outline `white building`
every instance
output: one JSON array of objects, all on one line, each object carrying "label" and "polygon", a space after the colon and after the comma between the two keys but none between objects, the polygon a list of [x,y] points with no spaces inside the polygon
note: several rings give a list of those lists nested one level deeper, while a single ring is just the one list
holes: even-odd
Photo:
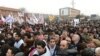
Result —
[{"label": "white building", "polygon": [[69,18],[74,18],[78,15],[80,15],[80,10],[75,9],[67,7],[59,9],[59,13],[60,17],[64,19]]}]

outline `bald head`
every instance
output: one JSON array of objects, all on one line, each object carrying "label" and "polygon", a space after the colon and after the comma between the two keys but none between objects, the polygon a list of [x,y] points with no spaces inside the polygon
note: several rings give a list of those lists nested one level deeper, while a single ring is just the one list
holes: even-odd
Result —
[{"label": "bald head", "polygon": [[73,42],[78,41],[80,40],[80,36],[78,34],[74,34],[72,37],[72,41],[75,41]]},{"label": "bald head", "polygon": [[60,44],[67,44],[67,41],[66,40],[62,40]]},{"label": "bald head", "polygon": [[99,47],[95,49],[95,52],[96,56],[100,56],[100,47]]},{"label": "bald head", "polygon": [[63,49],[69,48],[68,47],[68,42],[65,40],[61,40],[60,44],[60,48]]}]

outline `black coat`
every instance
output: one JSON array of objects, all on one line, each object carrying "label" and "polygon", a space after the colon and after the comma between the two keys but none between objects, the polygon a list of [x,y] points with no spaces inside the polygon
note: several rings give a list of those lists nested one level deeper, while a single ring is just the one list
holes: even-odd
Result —
[{"label": "black coat", "polygon": [[[54,51],[54,52],[52,56],[56,56],[56,52],[57,52],[59,48],[57,44]],[[50,50],[49,46],[48,47]]]},{"label": "black coat", "polygon": [[60,49],[56,52],[56,56],[76,56],[77,52],[77,50],[75,49],[68,49],[60,50]]},{"label": "black coat", "polygon": [[56,52],[56,56],[68,56],[68,54],[67,49],[62,50],[60,49]]}]

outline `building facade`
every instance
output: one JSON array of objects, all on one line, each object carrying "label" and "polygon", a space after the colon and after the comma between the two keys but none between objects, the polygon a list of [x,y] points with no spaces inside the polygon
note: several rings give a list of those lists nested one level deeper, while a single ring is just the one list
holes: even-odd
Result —
[{"label": "building facade", "polygon": [[12,14],[14,16],[18,16],[18,14],[20,11],[21,10],[12,8],[4,7],[0,7],[0,15],[7,16],[10,14]]},{"label": "building facade", "polygon": [[65,8],[63,8],[59,9],[59,14],[62,19],[73,18],[74,18],[78,15],[80,15],[80,10],[75,9],[67,7]]}]

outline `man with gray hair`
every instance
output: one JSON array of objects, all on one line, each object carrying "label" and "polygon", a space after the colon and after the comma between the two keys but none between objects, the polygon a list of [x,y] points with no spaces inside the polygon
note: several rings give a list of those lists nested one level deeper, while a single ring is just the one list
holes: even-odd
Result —
[{"label": "man with gray hair", "polygon": [[95,50],[95,54],[96,56],[100,56],[100,47],[97,47]]}]

